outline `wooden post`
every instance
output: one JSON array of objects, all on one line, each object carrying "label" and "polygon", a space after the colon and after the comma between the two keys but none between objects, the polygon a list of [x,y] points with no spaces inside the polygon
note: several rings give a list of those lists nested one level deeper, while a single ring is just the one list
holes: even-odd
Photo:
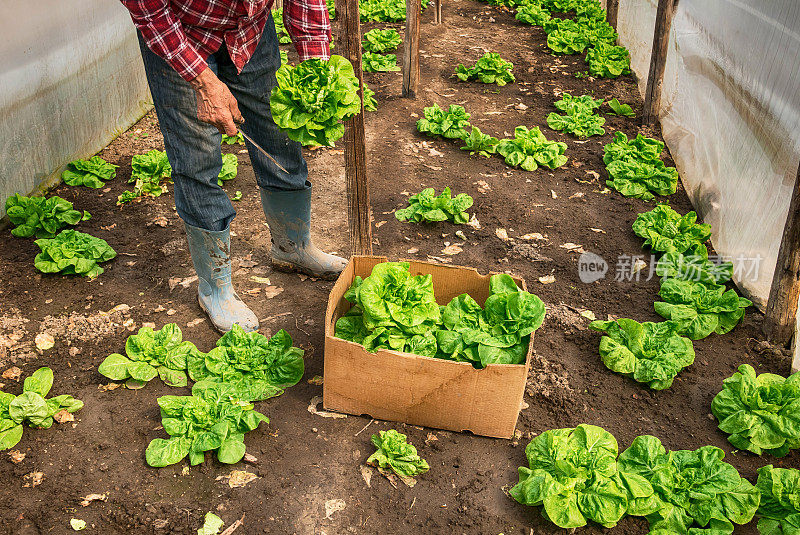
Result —
[{"label": "wooden post", "polygon": [[438,25],[442,23],[442,0],[433,0],[434,4],[434,23]]},{"label": "wooden post", "polygon": [[[798,302],[800,295],[800,168],[799,168],[791,198],[788,212],[777,260],[765,313],[764,332],[768,339],[774,344],[784,346],[788,345],[794,333]],[[796,355],[793,364],[793,368],[800,368],[800,358]]]},{"label": "wooden post", "polygon": [[404,52],[403,61],[403,76],[402,97],[415,98],[418,88],[420,75],[419,54],[419,42],[420,26],[421,4],[421,0],[406,0],[406,18]]},{"label": "wooden post", "polygon": [[617,22],[619,6],[619,0],[607,0],[606,8],[607,14],[607,21],[615,30],[617,27]]},{"label": "wooden post", "polygon": [[652,124],[657,120],[659,114],[662,88],[667,56],[671,25],[674,13],[678,0],[659,0],[657,9],[650,65],[644,102],[644,110],[642,123],[645,125]]},{"label": "wooden post", "polygon": [[[348,222],[351,250],[352,254],[372,254],[371,213],[366,164],[365,133],[363,107],[362,111],[345,123],[344,143],[345,169],[348,209]],[[359,0],[339,0],[336,5],[341,17],[342,33],[339,45],[341,54],[351,62],[359,82],[361,96],[363,96],[362,48],[361,41]]]}]

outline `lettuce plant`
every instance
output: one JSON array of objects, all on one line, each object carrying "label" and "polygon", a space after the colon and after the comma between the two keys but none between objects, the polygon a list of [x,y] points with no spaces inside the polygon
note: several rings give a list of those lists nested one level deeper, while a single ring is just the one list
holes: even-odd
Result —
[{"label": "lettuce plant", "polygon": [[567,55],[583,53],[586,48],[589,44],[589,40],[584,28],[573,20],[553,18],[544,23],[544,28],[548,35],[547,40],[547,45],[555,55]]},{"label": "lettuce plant", "polygon": [[377,111],[377,102],[375,98],[375,92],[364,83],[363,86],[363,107],[365,111]]},{"label": "lettuce plant", "polygon": [[593,18],[576,18],[576,21],[582,29],[589,42],[589,47],[597,47],[600,45],[613,45],[619,36],[612,26],[603,18]]},{"label": "lettuce plant", "polygon": [[359,0],[359,9],[360,17],[362,22],[397,22],[404,21],[406,17],[406,5],[404,0]]},{"label": "lettuce plant", "polygon": [[172,169],[165,151],[160,151],[155,149],[143,154],[133,156],[131,163],[132,171],[129,183],[134,183],[133,189],[125,192],[118,196],[117,204],[121,205],[134,200],[143,196],[159,197],[167,188],[161,183],[171,177]]},{"label": "lettuce plant", "polygon": [[377,450],[367,459],[366,463],[376,467],[383,471],[389,470],[402,477],[415,477],[429,471],[429,464],[418,455],[417,449],[411,444],[407,442],[407,436],[395,430],[391,429],[386,431],[381,431],[371,437],[371,441]]},{"label": "lettuce plant", "polygon": [[358,82],[350,62],[341,56],[333,55],[328,61],[316,58],[304,61],[296,66],[285,64],[280,67],[276,73],[278,85],[271,92],[270,103],[273,117],[277,125],[286,132],[289,138],[305,145],[333,146],[334,142],[344,135],[344,127],[342,122],[357,114],[361,108],[361,102],[357,92]]},{"label": "lettuce plant", "polygon": [[472,127],[469,122],[470,114],[466,112],[462,106],[451,104],[447,111],[442,110],[436,103],[432,106],[423,108],[423,118],[419,119],[416,124],[418,131],[432,136],[440,136],[451,139],[465,139],[469,134],[467,129]]},{"label": "lettuce plant", "polygon": [[478,127],[472,126],[471,132],[464,140],[465,145],[460,149],[470,151],[470,155],[474,155],[477,154],[488,158],[492,154],[496,153],[497,147],[499,143],[498,139],[487,134],[483,134]]},{"label": "lettuce plant", "polygon": [[224,182],[236,178],[238,171],[238,157],[234,154],[222,154],[222,166],[218,178],[218,185],[222,186]]},{"label": "lettuce plant", "polygon": [[656,274],[664,279],[676,279],[699,282],[708,285],[724,284],[732,278],[734,265],[730,262],[711,262],[708,258],[708,251],[705,245],[697,244],[683,253],[669,252],[663,254],[656,265]]},{"label": "lettuce plant", "polygon": [[695,281],[668,278],[662,281],[659,294],[664,301],[654,302],[655,311],[665,319],[674,321],[678,326],[677,332],[694,340],[702,339],[713,333],[724,334],[732,330],[744,318],[745,308],[752,305],[751,301],[741,297],[732,289],[726,290],[724,286],[706,284]]},{"label": "lettuce plant", "polygon": [[109,163],[99,156],[93,156],[89,159],[79,159],[68,163],[62,174],[62,180],[67,184],[73,186],[84,186],[97,189],[105,186],[104,182],[113,179],[116,175],[116,169],[118,166]]},{"label": "lettuce plant", "polygon": [[618,445],[614,436],[602,428],[586,424],[581,424],[574,428],[557,429],[545,431],[530,442],[525,451],[529,467],[519,467],[519,483],[509,491],[510,496],[523,505],[543,506],[542,514],[549,520],[561,528],[569,529],[584,526],[590,520],[608,528],[613,527],[631,509],[637,513],[650,512],[652,508],[642,507],[649,501],[653,501],[654,487],[640,474],[619,474],[617,465]]},{"label": "lettuce plant", "polygon": [[461,81],[476,80],[486,84],[496,84],[501,87],[516,80],[512,72],[513,64],[502,59],[498,53],[487,53],[479,59],[474,66],[468,68],[461,64],[456,67],[455,74]]},{"label": "lettuce plant", "polygon": [[714,415],[719,421],[719,429],[729,435],[728,439],[734,447],[760,455],[765,453],[779,457],[785,456],[790,450],[800,448],[800,371],[787,378],[771,373],[756,374],[752,366],[744,364],[739,367],[737,372],[723,381],[723,388],[714,398],[711,408]]},{"label": "lettuce plant", "polygon": [[67,228],[51,239],[44,238],[34,241],[42,251],[35,256],[34,265],[40,272],[47,273],[76,274],[94,278],[104,271],[100,264],[116,257],[116,253],[105,240]]},{"label": "lettuce plant", "polygon": [[554,169],[563,165],[567,162],[567,158],[564,154],[567,147],[566,143],[547,140],[538,127],[530,129],[524,126],[517,126],[515,130],[515,139],[502,139],[498,144],[497,152],[504,157],[508,165],[530,171],[534,171],[540,166]]},{"label": "lettuce plant", "polygon": [[[734,524],[746,524],[753,518],[760,501],[759,491],[738,473],[735,467],[723,461],[724,451],[712,446],[704,446],[696,450],[667,451],[656,436],[643,435],[635,438],[628,449],[620,454],[617,464],[618,470],[622,473],[638,475],[646,479],[655,491],[657,508],[651,513],[645,515],[650,525],[651,534],[669,534],[684,535],[704,533],[727,535],[733,533]],[[697,529],[694,524],[706,529]]]},{"label": "lettuce plant", "polygon": [[396,50],[401,43],[401,38],[399,33],[394,28],[382,29],[376,28],[365,33],[363,38],[362,45],[365,51],[376,53],[384,53]]},{"label": "lettuce plant", "polygon": [[371,52],[364,52],[362,55],[362,65],[364,72],[388,72],[399,71],[401,70],[397,63],[397,58],[395,54],[379,54]]},{"label": "lettuce plant", "polygon": [[276,31],[279,40],[279,44],[291,44],[291,38],[284,24],[283,17],[283,8],[275,9],[272,13]]},{"label": "lettuce plant", "polygon": [[230,136],[226,134],[222,134],[221,139],[221,144],[230,145],[238,144],[240,145],[244,145],[244,138],[242,132],[237,132],[237,135]]},{"label": "lettuce plant", "polygon": [[551,19],[550,14],[547,10],[543,9],[541,5],[534,3],[526,3],[528,4],[523,4],[517,8],[515,19],[528,25],[542,26]]},{"label": "lettuce plant", "polygon": [[47,367],[41,367],[24,380],[22,393],[18,396],[0,391],[0,450],[12,448],[20,441],[23,434],[23,423],[33,427],[46,429],[52,426],[54,422],[53,416],[62,410],[73,413],[83,408],[83,402],[68,395],[61,395],[50,398],[45,398],[52,388],[53,380],[53,370]]},{"label": "lettuce plant", "polygon": [[615,78],[621,75],[630,74],[630,54],[626,48],[605,42],[598,42],[593,47],[588,50],[586,57],[590,74],[597,77],[610,78]]},{"label": "lettuce plant", "polygon": [[761,495],[761,501],[756,514],[759,518],[757,526],[760,535],[795,535],[800,534],[800,470],[788,468],[775,468],[771,464],[758,469],[758,477],[756,486]]},{"label": "lettuce plant", "polygon": [[608,113],[619,116],[631,117],[635,117],[635,114],[630,105],[618,102],[620,101],[616,98],[612,98],[608,103],[609,107],[612,110]]},{"label": "lettuce plant", "polygon": [[409,197],[409,207],[395,211],[396,218],[400,221],[408,221],[416,223],[423,222],[430,222],[449,221],[456,224],[466,224],[469,220],[469,214],[465,211],[473,205],[473,198],[465,193],[461,193],[452,198],[450,187],[445,187],[440,195],[436,197],[434,188],[426,188],[419,193]]},{"label": "lettuce plant", "polygon": [[677,191],[678,171],[673,167],[666,167],[662,161],[652,162],[644,162],[636,160],[618,160],[609,163],[606,167],[610,177],[606,184],[627,197],[640,198],[644,200],[651,200],[655,198],[653,193],[664,196],[673,194]]},{"label": "lettuce plant", "polygon": [[381,348],[408,352],[433,357],[437,351],[436,340],[432,331],[441,320],[440,309],[435,300],[431,275],[411,276],[408,262],[385,262],[375,266],[369,276],[363,279],[357,276],[344,298],[355,305],[347,315],[337,320],[334,336],[361,344],[370,352]]},{"label": "lettuce plant", "polygon": [[10,233],[17,237],[53,238],[62,228],[71,225],[77,225],[79,222],[89,220],[91,216],[87,211],[81,212],[73,209],[73,204],[57,196],[47,198],[41,197],[28,197],[15,194],[6,200],[5,209],[11,223],[16,226]]},{"label": "lettuce plant", "polygon": [[694,250],[698,245],[702,245],[711,237],[711,226],[707,224],[698,224],[696,214],[693,210],[682,216],[666,204],[660,204],[650,211],[639,214],[634,222],[632,227],[635,234],[645,239],[643,246],[649,246],[653,251],[664,252],[675,252],[682,253],[690,249]]},{"label": "lettuce plant", "polygon": [[157,376],[169,386],[182,387],[188,384],[186,372],[188,358],[200,353],[192,342],[182,340],[182,332],[176,323],[165,324],[160,330],[155,331],[150,327],[141,327],[136,335],[129,336],[125,345],[125,356],[115,353],[108,356],[99,366],[98,372],[113,381],[125,381],[130,388],[139,388]]},{"label": "lettuce plant", "polygon": [[557,109],[568,113],[577,109],[591,113],[595,110],[600,108],[603,103],[603,99],[595,99],[589,95],[574,96],[568,93],[562,93],[561,98],[553,103]]},{"label": "lettuce plant", "polygon": [[591,136],[605,134],[605,130],[603,126],[605,123],[605,118],[593,113],[585,108],[579,107],[575,107],[568,111],[566,115],[560,115],[554,112],[550,113],[547,118],[548,127],[554,130],[564,132],[570,133],[579,138],[587,138]]},{"label": "lettuce plant", "polygon": [[462,294],[451,300],[442,310],[442,326],[435,334],[439,350],[436,357],[472,363],[476,368],[483,368],[489,364],[524,364],[528,352],[529,336],[543,324],[546,311],[543,302],[535,295],[519,289],[508,274],[490,276],[490,295],[486,300],[484,310],[469,294]]},{"label": "lettuce plant", "polygon": [[614,139],[611,143],[604,145],[604,153],[603,162],[607,165],[613,161],[622,160],[635,160],[650,163],[660,161],[662,153],[665,147],[664,143],[655,139],[646,137],[641,134],[637,134],[636,138],[629,140],[627,136],[622,132],[618,131],[614,133]]},{"label": "lettuce plant", "polygon": [[694,362],[695,356],[692,341],[678,334],[678,325],[673,322],[662,322],[658,323],[648,322],[640,323],[628,318],[622,318],[615,321],[593,321],[589,328],[606,333],[600,340],[599,351],[603,362],[610,370],[632,378],[638,382],[643,383],[655,390],[670,388],[675,377],[681,370]]},{"label": "lettuce plant", "polygon": [[217,347],[205,354],[193,353],[186,359],[190,378],[199,383],[220,382],[233,384],[237,397],[246,401],[258,401],[282,394],[283,388],[297,384],[302,377],[304,370],[303,350],[292,346],[293,340],[286,331],[281,330],[269,338],[257,332],[246,332],[237,324],[217,341]]},{"label": "lettuce plant", "polygon": [[269,421],[267,417],[253,409],[253,405],[238,397],[232,385],[224,383],[194,384],[191,396],[161,396],[157,400],[161,410],[162,425],[166,433],[170,435],[169,439],[156,438],[151,441],[145,452],[146,462],[153,467],[162,467],[178,463],[188,455],[190,464],[197,465],[204,461],[206,451],[217,451],[217,460],[228,465],[239,462],[245,454],[244,434],[257,428],[260,423]]},{"label": "lettuce plant", "polygon": [[336,13],[335,4],[334,0],[326,0],[326,4],[327,10],[329,14],[329,20],[333,21],[334,19],[335,21]]}]

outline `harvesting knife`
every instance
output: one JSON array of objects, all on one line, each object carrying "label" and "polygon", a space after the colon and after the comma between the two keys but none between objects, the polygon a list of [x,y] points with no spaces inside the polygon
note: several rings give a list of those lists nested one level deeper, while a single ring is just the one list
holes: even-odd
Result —
[{"label": "harvesting knife", "polygon": [[290,174],[283,166],[278,163],[276,159],[257,143],[247,134],[244,131],[240,130],[239,131],[245,139],[246,139],[254,146],[265,156],[270,160],[280,169],[285,173]]}]

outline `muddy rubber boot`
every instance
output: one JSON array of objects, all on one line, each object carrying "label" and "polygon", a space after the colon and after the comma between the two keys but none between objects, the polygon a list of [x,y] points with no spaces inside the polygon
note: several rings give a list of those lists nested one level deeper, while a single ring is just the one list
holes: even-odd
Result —
[{"label": "muddy rubber boot", "polygon": [[229,229],[221,231],[209,231],[186,224],[187,237],[193,264],[199,279],[198,296],[199,305],[207,314],[214,327],[222,333],[229,331],[236,322],[246,331],[256,331],[259,326],[257,317],[238,296],[234,290],[231,280],[230,237]]},{"label": "muddy rubber boot", "polygon": [[346,265],[347,261],[343,258],[325,253],[316,247],[310,240],[311,186],[303,190],[279,191],[261,189],[262,204],[272,237],[271,260],[274,268],[283,271],[297,271],[311,276],[329,280],[335,279]]}]

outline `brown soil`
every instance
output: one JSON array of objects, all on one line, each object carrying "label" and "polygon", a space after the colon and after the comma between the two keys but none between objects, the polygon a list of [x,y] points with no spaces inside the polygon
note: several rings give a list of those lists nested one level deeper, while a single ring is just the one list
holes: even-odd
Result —
[{"label": "brown soil", "polygon": [[[6,237],[0,252],[3,267],[0,288],[0,369],[21,366],[24,377],[43,364],[55,369],[54,393],[70,393],[86,402],[74,422],[26,432],[17,449],[27,456],[16,465],[4,452],[0,461],[0,534],[70,533],[69,518],[86,519],[89,533],[194,534],[206,511],[216,511],[228,524],[245,515],[237,534],[276,533],[318,534],[327,533],[544,534],[559,531],[534,509],[517,504],[504,493],[513,484],[529,438],[547,429],[592,423],[613,432],[624,449],[637,434],[654,433],[672,450],[714,444],[729,453],[728,460],[752,481],[760,465],[800,466],[798,451],[780,460],[732,451],[709,414],[710,401],[739,363],[750,363],[760,371],[787,372],[789,360],[780,352],[759,344],[761,315],[752,310],[732,333],[696,342],[697,362],[681,373],[670,390],[655,393],[606,369],[597,355],[598,334],[590,331],[580,311],[658,321],[653,309],[658,281],[614,282],[615,258],[642,253],[641,242],[630,230],[636,214],[654,206],[604,190],[603,146],[617,129],[636,134],[636,120],[607,116],[606,135],[581,142],[545,128],[545,118],[560,91],[616,98],[642,108],[632,77],[612,81],[575,78],[587,68],[579,56],[556,58],[545,52],[543,31],[518,24],[508,13],[468,0],[445,3],[444,24],[434,27],[430,10],[423,15],[421,95],[415,100],[400,99],[401,73],[369,74],[365,77],[377,94],[379,111],[366,117],[376,253],[395,258],[443,258],[446,242],[465,244],[452,263],[520,274],[549,306],[549,316],[535,340],[536,353],[515,442],[354,418],[329,419],[310,414],[306,406],[323,388],[307,381],[323,373],[323,308],[331,284],[270,270],[267,237],[251,165],[241,153],[238,178],[224,188],[244,193],[234,225],[235,286],[262,320],[262,333],[285,328],[306,351],[306,379],[280,397],[257,405],[272,421],[246,436],[247,451],[257,458],[255,465],[224,466],[213,459],[184,473],[185,463],[162,469],[148,468],[143,452],[150,439],[163,436],[155,398],[189,389],[172,389],[155,380],[139,391],[98,388],[109,383],[96,370],[105,355],[122,350],[126,335],[146,322],[180,324],[186,337],[207,351],[218,337],[197,307],[196,284],[176,284],[193,273],[171,193],[119,208],[114,200],[128,185],[131,156],[163,145],[153,113],[148,115],[100,154],[121,167],[106,191],[62,186],[53,191],[95,216],[79,228],[107,240],[120,254],[97,280],[41,275],[32,267],[37,248],[33,241]],[[569,161],[562,169],[531,172],[507,168],[500,158],[469,157],[455,142],[422,138],[413,126],[424,105],[462,103],[483,131],[503,138],[518,125],[540,126],[547,137],[567,141]],[[346,254],[346,218],[342,154],[339,148],[307,152],[315,190],[315,239],[325,247]],[[397,487],[376,473],[367,487],[359,467],[372,451],[370,433],[394,427],[406,433],[432,467],[414,488]],[[472,194],[481,229],[463,228],[466,244],[447,223],[426,227],[398,223],[391,213],[424,185]],[[457,63],[474,61],[486,51],[496,51],[514,63],[518,82],[502,88],[457,82],[450,75]],[[611,261],[609,275],[602,281],[583,285],[577,276],[577,254],[559,246],[570,241]],[[233,469],[245,469],[260,476],[245,487],[232,489],[221,479]],[[41,354],[32,343],[40,330],[55,334],[56,347]],[[645,522],[627,517],[614,533],[645,534]],[[252,276],[267,276],[284,291],[269,299]],[[668,200],[682,213],[692,208],[682,189]],[[325,502],[344,499],[346,507],[326,518]],[[80,506],[82,496],[107,492],[108,500]],[[39,486],[24,487],[24,474],[43,472]],[[519,236],[540,232],[548,241],[525,242]],[[21,384],[3,379],[6,391],[19,392]],[[537,278],[552,274],[556,283],[544,285]],[[495,229],[506,229],[509,241],[499,239]],[[599,534],[603,529],[591,525],[582,532]],[[121,304],[110,318],[99,314]],[[756,533],[752,524],[737,532]]]}]

